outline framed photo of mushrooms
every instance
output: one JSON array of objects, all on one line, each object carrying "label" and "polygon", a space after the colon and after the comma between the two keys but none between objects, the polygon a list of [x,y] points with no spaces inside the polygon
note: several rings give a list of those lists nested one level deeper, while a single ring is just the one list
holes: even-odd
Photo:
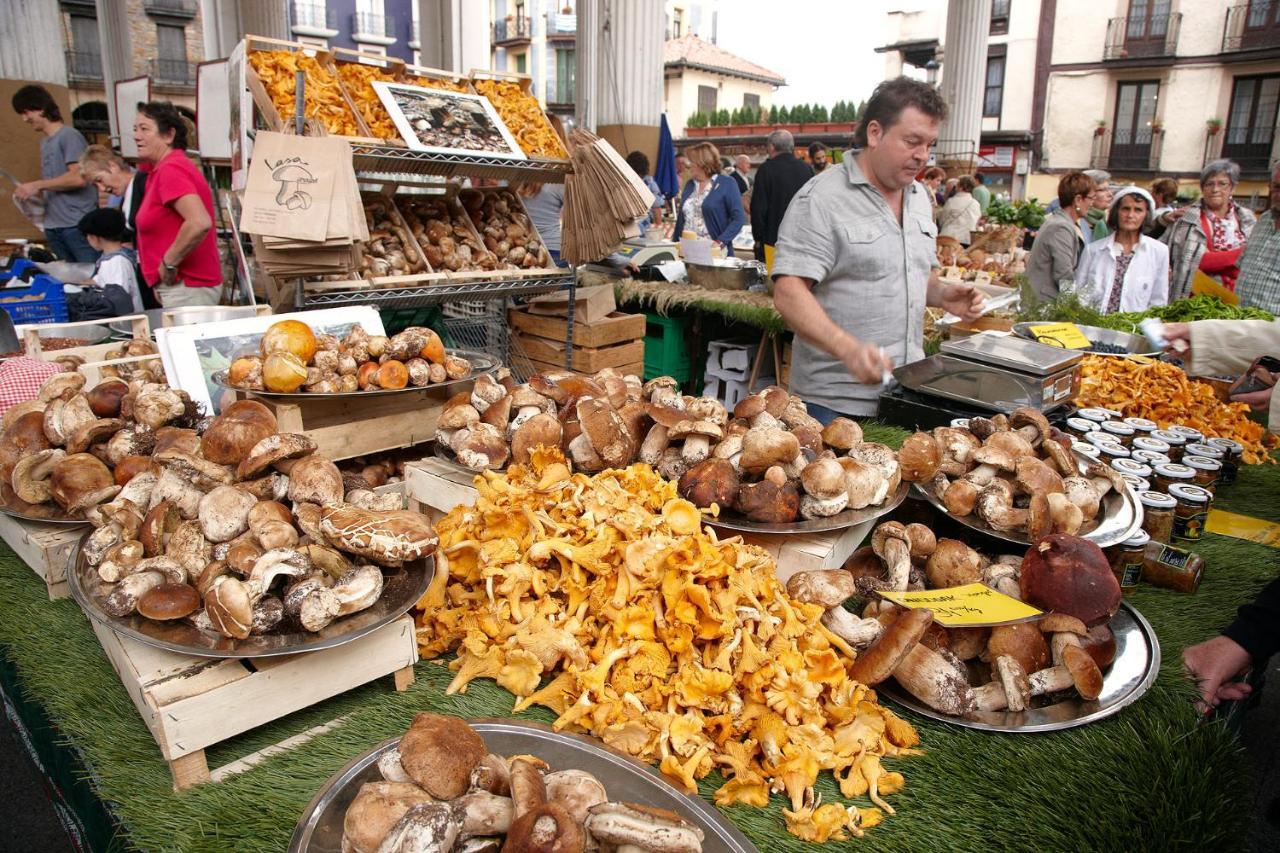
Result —
[{"label": "framed photo of mushrooms", "polygon": [[478,95],[378,81],[372,84],[381,99],[397,129],[410,149],[441,154],[481,154],[517,160],[527,160],[526,155],[487,99]]}]

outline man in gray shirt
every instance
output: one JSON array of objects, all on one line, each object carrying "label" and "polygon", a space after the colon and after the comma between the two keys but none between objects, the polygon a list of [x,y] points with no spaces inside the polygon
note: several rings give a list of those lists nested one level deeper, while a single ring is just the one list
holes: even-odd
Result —
[{"label": "man in gray shirt", "polygon": [[935,241],[937,232],[927,189],[914,178],[925,167],[947,109],[936,89],[903,76],[879,85],[867,105],[865,117],[854,137],[857,150],[807,183],[792,200],[780,229],[772,271],[775,281],[775,305],[796,335],[790,390],[805,399],[813,416],[826,423],[836,416],[874,416],[882,385],[891,367],[923,358],[923,316],[926,305],[940,306],[968,320],[980,315],[984,295],[970,285],[944,285],[938,278]]},{"label": "man in gray shirt", "polygon": [[43,135],[41,142],[41,179],[20,184],[14,193],[22,201],[43,192],[45,204],[44,230],[49,249],[61,260],[85,263],[95,263],[100,254],[91,247],[76,226],[85,215],[98,207],[97,189],[80,175],[78,161],[87,144],[83,136],[76,130],[63,124],[59,107],[47,90],[37,84],[21,87],[12,97],[12,106],[24,122]]}]

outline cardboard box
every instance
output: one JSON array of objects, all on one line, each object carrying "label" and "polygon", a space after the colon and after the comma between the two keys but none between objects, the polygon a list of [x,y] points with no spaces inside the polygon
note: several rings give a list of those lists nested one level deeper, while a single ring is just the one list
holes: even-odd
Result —
[{"label": "cardboard box", "polygon": [[[616,304],[612,285],[598,285],[593,287],[577,288],[574,294],[575,312],[575,322],[594,323],[616,311]],[[531,298],[526,306],[529,313],[547,316],[568,317],[569,291],[558,291]]]}]

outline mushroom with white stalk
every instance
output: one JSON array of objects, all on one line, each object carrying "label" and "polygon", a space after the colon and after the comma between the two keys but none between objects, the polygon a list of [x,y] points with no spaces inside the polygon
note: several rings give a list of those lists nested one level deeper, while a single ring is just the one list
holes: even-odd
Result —
[{"label": "mushroom with white stalk", "polygon": [[525,384],[516,388],[511,394],[511,409],[513,413],[508,423],[507,432],[509,437],[513,437],[520,427],[531,419],[540,414],[544,414],[554,416],[556,411],[554,402]]},{"label": "mushroom with white stalk", "polygon": [[844,469],[836,459],[818,459],[806,466],[801,472],[800,480],[805,493],[801,499],[800,508],[800,515],[806,519],[825,518],[841,512],[848,505],[849,497]]},{"label": "mushroom with white stalk", "polygon": [[952,715],[963,715],[972,711],[974,704],[973,692],[964,675],[943,656],[919,642],[932,623],[934,613],[926,608],[900,612],[885,629],[879,640],[855,659],[850,675],[856,681],[872,687],[893,676],[904,689],[935,710]]},{"label": "mushroom with white stalk", "polygon": [[438,443],[449,445],[457,432],[461,430],[468,430],[480,421],[480,413],[471,405],[469,392],[460,392],[447,400],[443,407],[437,425],[435,438]]},{"label": "mushroom with white stalk", "polygon": [[669,439],[674,440],[683,440],[681,458],[689,465],[695,465],[709,457],[711,441],[719,441],[723,436],[723,428],[708,420],[683,420],[669,428]]},{"label": "mushroom with white stalk", "polygon": [[1091,701],[1102,695],[1103,677],[1097,664],[1090,655],[1078,646],[1068,645],[1063,650],[1061,663],[1027,675],[1014,660],[1003,656],[997,659],[997,670],[1000,674],[1000,679],[972,690],[976,708],[981,711],[1024,710],[1030,698],[1074,688],[1084,700]]},{"label": "mushroom with white stalk", "polygon": [[701,828],[676,813],[634,804],[609,802],[593,806],[584,827],[591,838],[618,851],[644,851],[648,853],[700,853],[705,835]]},{"label": "mushroom with white stalk", "polygon": [[821,619],[822,625],[830,632],[853,648],[862,648],[876,641],[884,631],[884,624],[873,618],[859,618],[842,606],[846,600],[857,594],[857,586],[852,575],[843,569],[825,569],[798,572],[789,578],[786,585],[787,592],[793,598],[804,603],[819,605],[826,610]]}]

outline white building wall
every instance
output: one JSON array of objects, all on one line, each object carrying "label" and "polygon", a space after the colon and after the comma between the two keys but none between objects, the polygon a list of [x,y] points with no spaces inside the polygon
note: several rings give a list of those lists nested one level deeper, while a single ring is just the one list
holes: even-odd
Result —
[{"label": "white building wall", "polygon": [[776,87],[767,83],[719,75],[701,70],[682,68],[679,77],[666,77],[664,107],[673,138],[684,137],[687,118],[698,109],[698,87],[711,86],[717,88],[717,109],[733,110],[743,107],[745,94],[754,94],[759,97],[761,108],[766,111],[772,106]]}]

